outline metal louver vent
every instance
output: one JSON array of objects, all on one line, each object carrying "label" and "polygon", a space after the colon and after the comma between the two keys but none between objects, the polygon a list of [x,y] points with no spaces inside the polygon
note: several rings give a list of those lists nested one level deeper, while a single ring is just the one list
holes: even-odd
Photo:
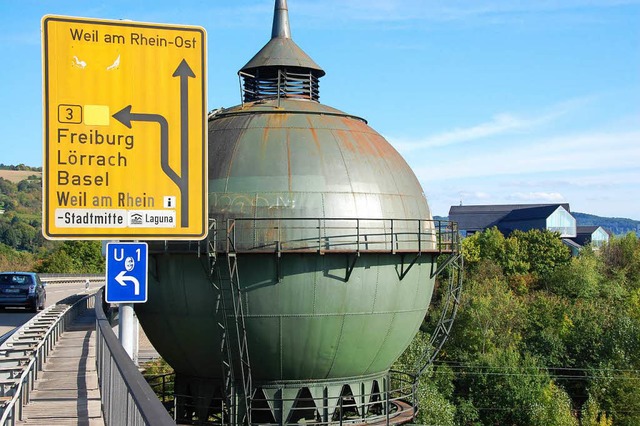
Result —
[{"label": "metal louver vent", "polygon": [[293,98],[319,101],[319,78],[313,74],[311,70],[304,72],[295,72],[278,69],[275,73],[271,72],[270,75],[262,75],[259,69],[255,76],[242,72],[238,74],[242,77],[243,102],[251,102],[270,99]]}]

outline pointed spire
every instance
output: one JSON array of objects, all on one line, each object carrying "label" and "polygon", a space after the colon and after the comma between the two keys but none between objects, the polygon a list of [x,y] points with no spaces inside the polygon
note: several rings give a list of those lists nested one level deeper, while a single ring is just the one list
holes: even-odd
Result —
[{"label": "pointed spire", "polygon": [[272,38],[291,38],[291,34],[289,20],[288,9],[286,0],[276,0],[274,10],[274,14],[272,30]]},{"label": "pointed spire", "polygon": [[326,74],[292,39],[289,21],[288,9],[286,0],[275,0],[274,13],[271,38],[263,48],[238,72],[243,81],[242,95],[245,102],[269,99],[294,98],[319,101],[319,86],[318,79]]},{"label": "pointed spire", "polygon": [[272,37],[269,41],[239,72],[253,75],[271,73],[276,72],[277,69],[293,69],[304,72],[310,72],[317,77],[321,77],[325,75],[324,71],[292,40],[289,22],[288,9],[286,0],[275,0],[273,24],[272,29]]}]

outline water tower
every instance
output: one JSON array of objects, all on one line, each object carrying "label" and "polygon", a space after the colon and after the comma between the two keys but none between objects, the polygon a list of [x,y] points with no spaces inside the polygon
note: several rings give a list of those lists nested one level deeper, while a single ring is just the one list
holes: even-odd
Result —
[{"label": "water tower", "polygon": [[[448,224],[433,221],[423,190],[413,172],[394,148],[363,119],[319,103],[319,79],[326,73],[292,41],[286,0],[276,0],[271,40],[240,70],[243,104],[211,113],[209,120],[209,197],[210,233],[206,242],[154,244],[151,249],[149,297],[147,304],[135,306],[143,326],[153,345],[175,370],[178,419],[240,424],[330,423],[335,422],[402,423],[412,419],[416,409],[411,401],[413,377],[394,375],[389,367],[407,347],[418,330],[430,304],[436,273],[446,265],[436,265],[436,257],[457,260],[457,232]],[[450,327],[448,310],[434,338],[437,346]]]}]

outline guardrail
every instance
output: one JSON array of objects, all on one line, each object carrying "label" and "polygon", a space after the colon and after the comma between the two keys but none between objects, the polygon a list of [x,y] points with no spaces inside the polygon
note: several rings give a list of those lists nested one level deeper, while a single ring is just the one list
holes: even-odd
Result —
[{"label": "guardrail", "polygon": [[100,283],[104,282],[105,278],[105,274],[57,274],[49,273],[45,274],[41,273],[40,276],[41,280],[45,283],[59,283],[63,282],[68,283],[85,283],[87,280],[91,283]]},{"label": "guardrail", "polygon": [[101,394],[103,414],[106,425],[128,425],[133,426],[142,425],[163,426],[176,425],[158,398],[152,390],[116,337],[102,307],[103,291],[99,291],[96,295],[95,311],[96,315],[96,358],[98,378]]},{"label": "guardrail", "polygon": [[[94,299],[94,295],[88,295],[75,302],[66,309],[62,311],[58,317],[46,332],[34,350],[31,359],[21,372],[20,377],[15,388],[10,389],[10,395],[6,395],[1,410],[0,425],[15,425],[16,421],[21,419],[23,406],[30,401],[30,394],[34,387],[35,381],[47,360],[49,354],[52,350],[67,326],[76,318],[81,310],[89,309],[93,307]],[[36,320],[40,315],[44,315],[51,309],[47,309],[37,316],[32,319],[32,321]],[[31,321],[23,325],[23,328],[28,326]]]},{"label": "guardrail", "polygon": [[426,219],[387,219],[365,218],[237,218],[226,220],[225,226],[221,227],[214,222],[209,237],[217,251],[229,252],[232,244],[234,252],[277,252],[317,252],[321,253],[357,252],[386,252],[395,254],[397,252],[450,252],[458,250],[460,242],[456,222]]}]

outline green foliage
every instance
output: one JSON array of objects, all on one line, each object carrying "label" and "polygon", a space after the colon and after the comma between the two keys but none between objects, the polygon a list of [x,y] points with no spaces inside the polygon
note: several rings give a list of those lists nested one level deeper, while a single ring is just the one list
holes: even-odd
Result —
[{"label": "green foliage", "polygon": [[[515,232],[506,238],[495,229],[467,237],[461,246],[465,257],[465,277],[460,307],[449,338],[433,368],[427,370],[426,384],[420,384],[425,406],[438,417],[422,417],[426,422],[448,424],[450,418],[431,404],[454,408],[454,424],[468,426],[493,425],[578,425],[578,415],[582,426],[640,425],[640,243],[634,234],[614,238],[599,250],[584,249],[578,257],[572,259],[556,234],[537,231]],[[428,331],[433,329],[438,313],[434,308],[422,329]]]},{"label": "green foliage", "polygon": [[604,273],[611,277],[618,276],[624,279],[627,286],[636,289],[640,289],[640,244],[637,237],[632,232],[625,236],[618,238],[612,238],[608,245],[602,248],[602,256],[605,262]]},{"label": "green foliage", "polygon": [[19,252],[4,244],[0,243],[0,271],[30,271],[34,270],[35,264],[35,258],[31,253],[25,252]]},{"label": "green foliage", "polygon": [[532,412],[532,424],[552,426],[578,426],[578,419],[573,416],[570,398],[564,390],[551,381],[542,389],[542,393],[540,399],[541,403],[533,407]]},{"label": "green foliage", "polygon": [[105,265],[100,242],[96,241],[78,241],[70,240],[65,242],[57,248],[46,255],[38,269],[39,272],[52,273],[103,273],[105,269]]},{"label": "green foliage", "polygon": [[144,376],[154,376],[158,375],[171,374],[174,372],[172,367],[162,358],[156,358],[158,359],[151,360],[142,364],[140,367],[143,372]]},{"label": "green foliage", "polygon": [[[448,426],[454,426],[455,406],[449,401],[453,391],[452,378],[453,374],[449,368],[444,366],[435,371],[429,368],[420,378],[417,384],[417,402],[419,411],[415,421],[420,424]],[[423,356],[428,350],[433,350],[428,345],[428,335],[419,332],[407,349],[392,367],[393,370],[415,374],[420,367],[424,363]],[[400,382],[393,382],[394,387],[402,386]]]},{"label": "green foliage", "polygon": [[154,391],[160,400],[164,402],[169,402],[173,400],[174,386],[174,370],[162,357],[157,359],[148,361],[140,366],[144,378]]},{"label": "green foliage", "polygon": [[537,357],[543,365],[554,366],[567,365],[571,363],[567,351],[567,339],[573,332],[575,327],[571,318],[571,307],[567,300],[554,295],[535,292],[525,298],[526,313],[524,316],[523,343],[529,353]]},{"label": "green foliage", "polygon": [[461,305],[451,339],[456,341],[456,347],[462,347],[460,356],[469,352],[483,354],[499,348],[506,349],[517,346],[521,339],[520,329],[525,307],[509,288],[504,277],[496,266],[488,261],[484,261],[478,267],[475,277],[467,280],[465,291],[462,296]]},{"label": "green foliage", "polygon": [[564,297],[575,299],[592,299],[599,295],[599,289],[602,278],[599,269],[599,264],[598,260],[593,252],[586,251],[578,257],[574,258],[567,264],[560,265],[549,277],[548,285],[550,291]]},{"label": "green foliage", "polygon": [[0,201],[5,211],[0,217],[0,242],[17,250],[28,251],[35,253],[46,244],[41,232],[42,181],[38,178],[33,180],[23,180],[17,184],[0,177]]},{"label": "green foliage", "polygon": [[569,264],[571,259],[569,249],[562,243],[558,233],[548,231],[532,230],[525,232],[517,230],[506,237],[495,227],[465,238],[462,242],[461,250],[468,268],[469,272],[475,272],[483,260],[489,260],[499,266],[512,284],[514,289],[520,293],[526,293],[530,287],[544,281],[559,267]]},{"label": "green foliage", "polygon": [[613,426],[613,422],[601,408],[596,399],[590,395],[582,410],[581,426]]},{"label": "green foliage", "polygon": [[504,424],[521,425],[577,425],[571,414],[569,399],[565,392],[553,384],[550,376],[544,368],[535,358],[527,355],[522,356],[512,348],[479,355],[476,360],[457,376],[456,390],[467,397],[467,405],[470,401],[477,410],[480,424],[487,425],[500,425]]},{"label": "green foliage", "polygon": [[610,365],[602,365],[597,369],[592,372],[593,377],[589,391],[592,396],[599,402],[600,406],[616,426],[636,426],[640,424],[640,390],[638,373],[637,370],[623,370],[614,368]]},{"label": "green foliage", "polygon": [[568,264],[571,258],[569,248],[562,243],[558,233],[545,230],[532,229],[526,232],[517,230],[512,233],[510,237],[520,241],[521,248],[524,259],[530,266],[529,272],[541,279],[547,278],[557,267]]}]

